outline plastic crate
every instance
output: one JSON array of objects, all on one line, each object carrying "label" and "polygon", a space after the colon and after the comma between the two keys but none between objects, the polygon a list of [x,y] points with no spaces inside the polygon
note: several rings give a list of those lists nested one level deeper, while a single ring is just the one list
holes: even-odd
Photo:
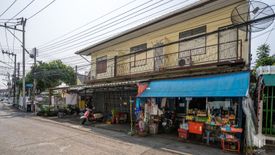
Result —
[{"label": "plastic crate", "polygon": [[202,135],[203,133],[204,123],[190,121],[188,122],[189,126],[188,125],[189,129],[189,133],[197,134]]},{"label": "plastic crate", "polygon": [[187,139],[188,137],[188,130],[180,129],[178,129],[178,137],[182,139]]}]

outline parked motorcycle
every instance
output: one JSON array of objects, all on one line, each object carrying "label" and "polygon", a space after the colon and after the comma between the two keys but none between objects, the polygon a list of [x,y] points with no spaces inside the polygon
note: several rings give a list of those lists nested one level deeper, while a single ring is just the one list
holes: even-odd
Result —
[{"label": "parked motorcycle", "polygon": [[161,126],[164,132],[167,133],[172,132],[170,131],[174,128],[175,120],[175,113],[170,111],[168,111],[164,113],[161,118]]},{"label": "parked motorcycle", "polygon": [[94,109],[91,109],[87,108],[83,116],[80,117],[81,121],[82,120],[81,124],[84,125],[86,121],[92,122],[96,122],[98,121],[102,122],[103,120],[103,114],[101,113],[96,113],[95,114]]}]

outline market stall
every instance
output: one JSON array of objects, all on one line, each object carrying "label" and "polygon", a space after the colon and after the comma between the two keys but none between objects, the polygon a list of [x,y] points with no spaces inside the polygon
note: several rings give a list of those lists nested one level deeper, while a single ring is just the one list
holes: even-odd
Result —
[{"label": "market stall", "polygon": [[177,133],[179,138],[189,141],[194,141],[204,143],[208,145],[215,145],[219,146],[224,150],[240,152],[241,148],[241,144],[243,137],[243,120],[242,101],[247,94],[249,83],[249,72],[241,72],[237,73],[214,75],[202,77],[186,78],[170,80],[151,81],[145,90],[140,94],[136,104],[137,126],[139,135],[145,134],[170,133]]}]

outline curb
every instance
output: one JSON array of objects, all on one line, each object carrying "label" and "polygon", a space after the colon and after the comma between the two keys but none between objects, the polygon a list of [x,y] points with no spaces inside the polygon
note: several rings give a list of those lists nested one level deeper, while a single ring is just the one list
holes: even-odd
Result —
[{"label": "curb", "polygon": [[33,117],[31,117],[31,119],[39,121],[41,121],[54,124],[60,125],[66,127],[67,127],[78,130],[86,132],[89,132],[90,130],[90,128],[86,128],[80,125],[68,124],[62,123],[47,119],[48,118],[44,118],[37,116]]}]

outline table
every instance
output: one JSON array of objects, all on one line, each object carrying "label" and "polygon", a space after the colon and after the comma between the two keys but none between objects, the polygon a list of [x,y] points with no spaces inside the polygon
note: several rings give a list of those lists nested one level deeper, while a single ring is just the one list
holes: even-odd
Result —
[{"label": "table", "polygon": [[[236,152],[240,153],[240,140],[236,138],[222,138],[221,141],[222,150],[225,151],[229,151]],[[242,133],[242,129],[236,128],[231,128],[231,130],[229,131],[224,128],[221,128],[221,130],[224,135],[227,134],[233,134]],[[233,142],[233,145],[236,145],[236,149],[231,149],[230,147]]]}]

